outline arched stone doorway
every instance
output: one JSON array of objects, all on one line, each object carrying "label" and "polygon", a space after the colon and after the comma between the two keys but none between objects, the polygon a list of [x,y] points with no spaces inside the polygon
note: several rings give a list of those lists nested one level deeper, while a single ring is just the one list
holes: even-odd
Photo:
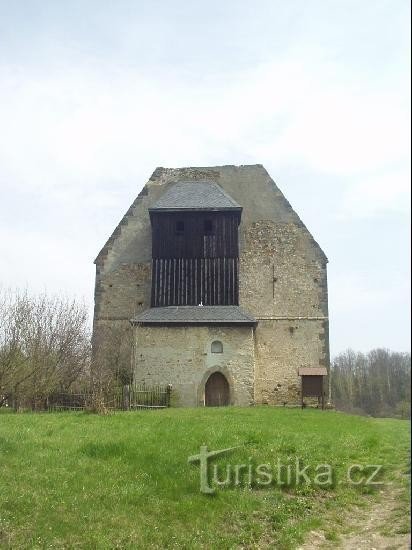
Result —
[{"label": "arched stone doorway", "polygon": [[205,406],[226,406],[230,404],[230,391],[229,384],[225,376],[220,372],[213,372],[208,379],[205,385]]}]

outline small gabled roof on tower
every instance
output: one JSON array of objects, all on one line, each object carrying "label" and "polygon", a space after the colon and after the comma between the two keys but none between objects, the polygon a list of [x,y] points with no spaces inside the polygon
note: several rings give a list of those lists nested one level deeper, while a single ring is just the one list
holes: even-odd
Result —
[{"label": "small gabled roof on tower", "polygon": [[191,181],[179,181],[163,194],[157,202],[153,206],[149,208],[149,212],[197,211],[201,210],[224,211],[230,210],[235,211],[241,211],[242,207],[223,190],[216,182],[204,180],[193,180]]}]

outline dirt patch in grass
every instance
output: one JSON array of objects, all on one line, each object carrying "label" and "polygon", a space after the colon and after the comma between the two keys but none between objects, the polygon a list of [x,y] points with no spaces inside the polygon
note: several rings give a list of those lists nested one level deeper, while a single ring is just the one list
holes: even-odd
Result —
[{"label": "dirt patch in grass", "polygon": [[[320,531],[310,531],[305,543],[299,547],[299,550],[328,549],[355,550],[408,550],[410,546],[410,513],[409,504],[405,495],[405,491],[395,484],[388,484],[380,491],[378,500],[374,502],[362,502],[363,506],[356,506],[345,512],[340,522],[341,526],[335,526],[332,519],[330,530]],[[365,501],[369,498],[365,496]]]}]

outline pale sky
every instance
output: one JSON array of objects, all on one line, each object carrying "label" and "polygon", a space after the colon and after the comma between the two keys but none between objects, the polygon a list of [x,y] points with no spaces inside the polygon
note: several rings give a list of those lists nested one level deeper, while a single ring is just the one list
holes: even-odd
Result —
[{"label": "pale sky", "polygon": [[218,1],[0,0],[0,284],[4,287],[20,287],[78,296],[92,306],[95,256],[155,168],[260,163],[265,166],[329,258],[330,335],[332,355],[349,347],[365,351],[377,346],[405,352],[410,349],[410,239],[410,8],[408,0],[318,0]]}]

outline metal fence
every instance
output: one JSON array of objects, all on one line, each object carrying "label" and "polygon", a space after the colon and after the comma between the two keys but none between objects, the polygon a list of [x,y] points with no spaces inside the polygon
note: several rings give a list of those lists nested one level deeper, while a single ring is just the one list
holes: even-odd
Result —
[{"label": "metal fence", "polygon": [[170,406],[170,402],[171,386],[154,386],[148,387],[144,385],[128,385],[122,387],[116,397],[116,403],[114,408],[124,410],[166,408]]},{"label": "metal fence", "polygon": [[97,399],[106,409],[117,410],[160,409],[170,407],[171,395],[171,386],[126,385],[126,386],[115,388],[110,392],[103,393],[98,396],[91,391],[75,392],[55,392],[45,396],[36,396],[28,400],[21,401],[15,398],[9,400],[8,407],[19,409],[30,409],[33,411],[78,411],[95,408]]},{"label": "metal fence", "polygon": [[51,411],[68,410],[83,410],[91,407],[93,401],[93,397],[91,393],[79,393],[70,392],[66,393],[55,393],[48,396],[45,401],[44,405],[44,409]]}]

